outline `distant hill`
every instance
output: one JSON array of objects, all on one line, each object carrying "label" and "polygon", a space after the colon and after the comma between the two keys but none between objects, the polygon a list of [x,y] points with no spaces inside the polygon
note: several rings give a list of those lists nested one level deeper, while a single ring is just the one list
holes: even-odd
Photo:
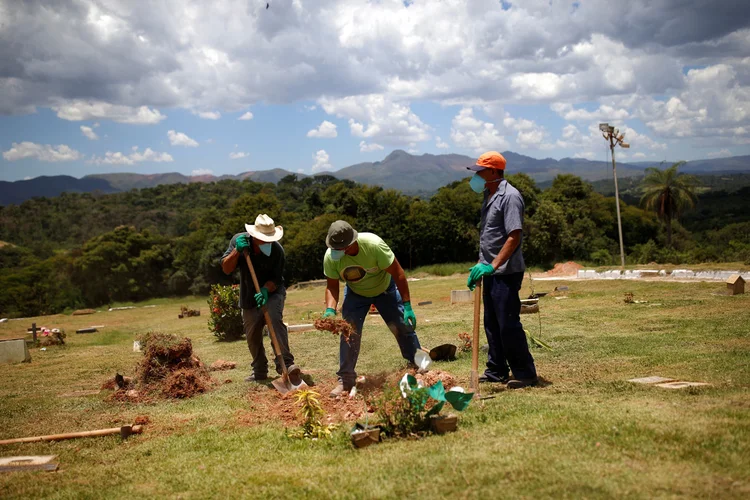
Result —
[{"label": "distant hill", "polygon": [[12,182],[0,181],[0,205],[18,204],[33,197],[55,197],[65,192],[92,192],[111,193],[119,191],[105,180],[94,178],[84,178],[80,179],[65,175],[57,176],[42,176],[32,179]]},{"label": "distant hill", "polygon": [[[189,176],[178,173],[143,174],[121,173],[89,175],[79,179],[68,176],[40,177],[26,181],[0,182],[0,205],[16,204],[35,196],[53,197],[65,192],[101,192],[105,193],[152,187],[163,184],[202,182],[212,182],[229,179],[276,183],[284,177],[293,173],[283,169],[272,169],[246,172],[236,175],[215,176],[211,175]],[[360,183],[396,189],[409,194],[429,196],[443,186],[471,175],[466,166],[473,164],[476,159],[465,155],[451,154],[436,155],[426,154],[415,156],[401,150],[395,150],[381,161],[361,163],[332,172],[321,173],[316,175],[330,174],[340,179],[347,179]],[[605,191],[611,182],[611,163],[580,158],[566,158],[559,160],[550,158],[538,159],[512,152],[505,151],[508,173],[524,172],[534,178],[543,189],[559,174],[572,174],[594,183],[598,191]],[[750,171],[750,156],[733,157],[691,161],[682,167],[680,172],[698,174],[736,174]],[[637,181],[630,182],[626,179],[642,177],[644,168],[659,165],[655,162],[617,163],[618,178],[622,179],[623,190],[632,189]],[[308,177],[304,174],[293,174],[299,177]]]}]

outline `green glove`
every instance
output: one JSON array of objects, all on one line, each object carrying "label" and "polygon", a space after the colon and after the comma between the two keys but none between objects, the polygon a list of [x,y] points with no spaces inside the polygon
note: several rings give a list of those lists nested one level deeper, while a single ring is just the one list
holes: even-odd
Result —
[{"label": "green glove", "polygon": [[323,314],[322,317],[323,319],[332,318],[336,316],[336,310],[333,308],[327,308]]},{"label": "green glove", "polygon": [[404,321],[408,326],[409,324],[412,328],[416,328],[416,316],[412,308],[410,301],[406,301],[404,304]]},{"label": "green glove", "polygon": [[476,286],[476,282],[484,276],[487,276],[492,274],[496,271],[491,264],[486,264],[480,263],[470,268],[470,273],[469,277],[467,281],[467,286],[470,290],[474,290]]},{"label": "green glove", "polygon": [[268,300],[269,292],[266,287],[261,287],[260,292],[254,295],[254,298],[258,307],[262,307],[267,304]]},{"label": "green glove", "polygon": [[236,249],[239,253],[243,253],[245,250],[250,248],[250,243],[248,235],[242,234],[236,238],[235,245],[236,245]]}]

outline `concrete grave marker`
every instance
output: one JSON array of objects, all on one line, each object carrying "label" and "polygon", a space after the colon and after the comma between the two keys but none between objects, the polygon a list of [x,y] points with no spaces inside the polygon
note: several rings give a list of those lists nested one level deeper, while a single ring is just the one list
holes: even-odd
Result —
[{"label": "concrete grave marker", "polygon": [[11,363],[30,362],[31,358],[25,339],[22,338],[18,339],[14,339],[0,340],[0,363]]},{"label": "concrete grave marker", "polygon": [[706,383],[698,382],[676,381],[671,382],[656,384],[656,387],[671,389],[680,389],[690,387],[707,386],[711,384]]},{"label": "concrete grave marker", "polygon": [[457,303],[468,302],[472,302],[472,291],[468,290],[451,290],[451,304]]},{"label": "concrete grave marker", "polygon": [[674,382],[676,380],[672,378],[668,378],[657,376],[649,376],[651,377],[646,377],[630,379],[627,381],[642,384],[653,384],[670,382]]}]

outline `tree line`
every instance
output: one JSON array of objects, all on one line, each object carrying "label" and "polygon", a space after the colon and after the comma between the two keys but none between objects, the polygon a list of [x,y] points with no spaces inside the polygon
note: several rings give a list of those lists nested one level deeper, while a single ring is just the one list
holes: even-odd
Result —
[{"label": "tree line", "polygon": [[[466,179],[443,187],[429,199],[408,196],[398,192],[324,176],[300,178],[292,174],[275,184],[228,180],[212,183],[175,184],[106,195],[69,193],[55,198],[38,198],[0,209],[0,317],[51,314],[82,307],[97,307],[115,302],[144,300],[153,297],[207,294],[211,284],[233,282],[221,270],[219,260],[233,234],[239,232],[260,213],[267,213],[286,229],[282,243],[287,254],[286,283],[321,278],[327,228],[336,219],[347,219],[357,230],[373,232],[384,238],[405,268],[449,262],[476,261],[478,246],[478,228],[482,198],[471,190]],[[603,265],[614,264],[619,252],[614,198],[596,193],[590,184],[573,175],[559,175],[548,189],[540,190],[528,175],[514,173],[507,178],[524,196],[526,207],[523,250],[528,265],[548,266],[561,260],[576,260]],[[624,237],[629,262],[712,260],[750,260],[750,223],[704,228],[701,233],[691,234],[675,220],[670,230],[674,245],[665,245],[667,234],[655,211],[625,203],[622,207]]]}]

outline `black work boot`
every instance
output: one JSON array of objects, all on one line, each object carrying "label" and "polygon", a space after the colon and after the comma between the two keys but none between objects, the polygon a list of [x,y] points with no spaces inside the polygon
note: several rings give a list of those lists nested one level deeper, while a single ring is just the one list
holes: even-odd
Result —
[{"label": "black work boot", "polygon": [[528,387],[532,387],[538,385],[539,381],[537,377],[529,379],[524,379],[512,380],[508,381],[506,387],[509,389],[520,389]]}]

